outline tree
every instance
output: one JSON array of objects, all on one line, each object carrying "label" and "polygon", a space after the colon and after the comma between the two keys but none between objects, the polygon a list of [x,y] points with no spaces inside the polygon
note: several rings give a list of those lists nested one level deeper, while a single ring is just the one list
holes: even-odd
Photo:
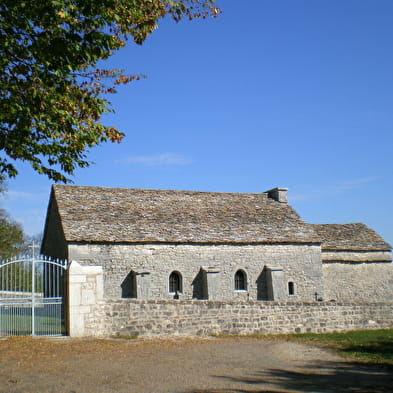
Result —
[{"label": "tree", "polygon": [[0,209],[0,259],[7,259],[17,255],[22,251],[25,242],[23,231],[21,225],[14,221],[10,219],[7,213],[2,209]]},{"label": "tree", "polygon": [[86,154],[89,149],[105,141],[120,142],[125,135],[114,127],[100,123],[101,115],[112,110],[110,103],[103,95],[115,93],[117,85],[128,83],[141,77],[137,75],[126,76],[121,70],[109,70],[98,68],[98,61],[106,59],[125,45],[130,36],[137,44],[141,44],[158,26],[158,21],[167,16],[179,21],[185,17],[189,19],[217,16],[220,11],[214,4],[215,0],[41,0],[2,0],[0,4],[0,152],[0,173],[12,178],[18,173],[14,163],[19,160],[28,162],[37,171],[56,181],[67,182],[77,167],[85,167],[90,164],[86,159]]},{"label": "tree", "polygon": [[36,256],[34,257],[39,257],[40,253],[41,245],[43,237],[43,232],[41,232],[31,236],[26,236],[25,234],[24,241],[24,242],[20,250],[20,254],[27,258],[32,258],[34,254]]},{"label": "tree", "polygon": [[[0,208],[0,261],[3,259],[7,259],[16,256],[22,252],[26,248],[25,241],[25,237],[24,232],[20,224],[11,219],[7,213],[4,209]],[[0,194],[6,191],[6,187],[4,181],[4,177],[0,176]]]},{"label": "tree", "polygon": [[0,209],[0,259],[6,259],[10,258],[19,254],[23,248],[25,240],[23,231],[21,225],[13,221],[4,210],[5,209]]}]

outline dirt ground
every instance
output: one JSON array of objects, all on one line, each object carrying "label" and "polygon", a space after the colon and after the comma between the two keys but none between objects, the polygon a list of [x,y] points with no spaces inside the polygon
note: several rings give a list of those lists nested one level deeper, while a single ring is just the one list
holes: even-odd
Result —
[{"label": "dirt ground", "polygon": [[364,393],[393,392],[393,374],[391,370],[369,367],[346,360],[326,350],[310,346],[282,341],[245,338],[174,339],[136,340],[115,339],[109,340],[78,340],[66,338],[59,339],[16,337],[0,340],[0,392],[47,393],[106,393],[110,392],[129,393],[240,393],[319,392],[328,393],[345,392]]}]

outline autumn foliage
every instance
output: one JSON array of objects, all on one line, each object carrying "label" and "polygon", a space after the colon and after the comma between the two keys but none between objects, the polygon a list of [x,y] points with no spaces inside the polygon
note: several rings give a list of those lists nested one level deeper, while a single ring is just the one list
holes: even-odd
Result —
[{"label": "autumn foliage", "polygon": [[142,77],[137,75],[126,75],[120,70],[105,70],[97,67],[98,61],[105,59],[124,46],[129,38],[139,45],[158,27],[159,20],[168,16],[179,22],[183,18],[193,19],[218,16],[220,11],[214,4],[214,0],[99,0],[1,0],[0,8],[0,173],[11,178],[17,174],[16,164],[18,160],[29,162],[35,170],[55,181],[67,182],[77,167],[86,167],[90,163],[85,159],[88,149],[106,141],[120,142],[125,134],[111,126],[100,123],[101,116],[112,109],[105,95],[115,93],[118,85],[125,84]]}]

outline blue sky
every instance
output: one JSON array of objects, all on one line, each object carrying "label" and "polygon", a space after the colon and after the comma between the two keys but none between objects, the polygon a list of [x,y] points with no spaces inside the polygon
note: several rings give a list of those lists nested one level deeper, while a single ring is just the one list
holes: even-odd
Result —
[{"label": "blue sky", "polygon": [[[166,19],[141,48],[132,43],[107,62],[106,66],[125,69],[128,74],[147,74],[147,78],[121,88],[118,94],[110,97],[116,113],[105,117],[105,122],[120,128],[128,135],[121,144],[106,144],[90,151],[88,158],[96,163],[87,169],[78,170],[73,180],[75,184],[118,187],[176,189],[234,192],[262,192],[277,186],[289,187],[289,201],[306,221],[314,223],[364,222],[393,244],[393,22],[393,2],[389,0],[222,0],[217,3],[225,12],[217,19],[175,23]],[[27,233],[32,235],[43,230],[51,182],[23,165],[19,165],[20,175],[8,182],[8,196],[3,205],[13,217],[22,223]]]}]

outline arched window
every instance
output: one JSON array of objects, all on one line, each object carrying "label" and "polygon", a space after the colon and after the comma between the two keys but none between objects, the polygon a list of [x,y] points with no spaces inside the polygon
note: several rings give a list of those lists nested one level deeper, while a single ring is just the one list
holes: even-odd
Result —
[{"label": "arched window", "polygon": [[291,295],[295,295],[295,286],[294,282],[288,282],[288,294]]},{"label": "arched window", "polygon": [[176,271],[174,271],[170,274],[169,279],[169,292],[172,293],[181,293],[182,291],[182,277],[180,273]]},{"label": "arched window", "polygon": [[235,279],[235,290],[247,290],[247,278],[246,273],[242,270],[238,270],[235,274],[234,281]]}]

